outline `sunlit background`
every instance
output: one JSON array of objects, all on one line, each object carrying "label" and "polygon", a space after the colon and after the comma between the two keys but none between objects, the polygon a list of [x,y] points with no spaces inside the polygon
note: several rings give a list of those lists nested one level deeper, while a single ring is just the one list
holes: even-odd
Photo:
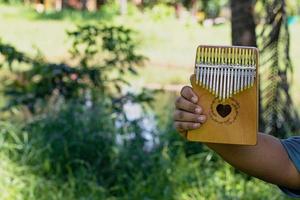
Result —
[{"label": "sunlit background", "polygon": [[[230,0],[127,0],[65,0],[35,0],[0,0],[0,103],[1,107],[0,124],[0,200],[23,199],[142,199],[146,200],[155,199],[287,199],[276,186],[272,186],[233,169],[214,153],[199,143],[190,143],[181,138],[174,129],[172,123],[173,104],[182,86],[189,84],[189,77],[193,73],[196,49],[199,44],[232,45]],[[258,47],[263,47],[260,34],[269,16],[265,11],[266,5],[274,5],[274,11],[284,3],[287,13],[284,19],[290,34],[289,54],[293,69],[287,72],[288,93],[292,98],[292,103],[289,109],[300,112],[300,36],[300,0],[266,1],[258,0],[253,2],[253,11],[256,24]],[[296,128],[280,129],[285,118],[282,113],[274,111],[280,127],[273,127],[271,122],[266,122],[267,130],[290,130],[276,135],[284,137],[298,133]],[[272,67],[284,70],[285,54],[280,52],[273,60],[279,58],[278,65],[266,64],[267,71],[272,71]],[[287,38],[283,24],[279,42]],[[280,77],[270,76],[262,80],[280,80]],[[285,102],[286,96],[277,100],[278,105]],[[276,43],[279,52],[286,46]],[[281,86],[276,85],[271,87],[279,90]],[[262,55],[272,54],[271,50]],[[266,81],[261,85],[270,84]]]}]

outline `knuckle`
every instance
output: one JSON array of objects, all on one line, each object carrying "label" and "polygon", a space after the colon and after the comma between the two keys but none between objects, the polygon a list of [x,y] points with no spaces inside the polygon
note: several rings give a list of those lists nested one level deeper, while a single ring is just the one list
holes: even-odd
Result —
[{"label": "knuckle", "polygon": [[196,105],[190,103],[188,106],[188,108],[191,112],[195,112],[195,111],[197,107]]},{"label": "knuckle", "polygon": [[181,90],[181,95],[184,95],[186,92],[187,94],[190,89],[190,87],[188,86],[184,86]]},{"label": "knuckle", "polygon": [[[176,120],[177,118],[177,111],[176,109],[173,115],[173,119]],[[175,124],[176,124],[176,123],[175,122]]]},{"label": "knuckle", "polygon": [[176,122],[175,124],[175,128],[178,130],[182,130],[182,123]]},{"label": "knuckle", "polygon": [[176,101],[175,102],[176,107],[177,106],[181,104],[182,100],[182,97],[177,97]]},{"label": "knuckle", "polygon": [[174,115],[173,116],[174,120],[182,120],[184,118],[184,114],[183,111],[179,110],[175,110]]},{"label": "knuckle", "polygon": [[192,130],[193,128],[193,123],[190,123],[187,125],[187,129]]},{"label": "knuckle", "polygon": [[185,115],[183,111],[177,111],[178,115],[179,120],[180,119],[183,119]]}]

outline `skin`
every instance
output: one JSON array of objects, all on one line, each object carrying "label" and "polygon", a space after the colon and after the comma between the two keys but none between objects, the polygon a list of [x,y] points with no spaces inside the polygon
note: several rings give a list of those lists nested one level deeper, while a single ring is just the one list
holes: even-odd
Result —
[{"label": "skin", "polygon": [[[289,158],[287,153],[280,141],[275,137],[261,133],[258,133],[258,141],[256,146],[246,146],[223,144],[205,143],[208,147],[218,153],[223,159],[234,167],[250,175],[270,183],[286,187],[292,189],[300,189],[300,174],[293,163]],[[181,96],[177,98],[175,102],[174,125],[180,134],[185,137],[188,130],[199,129],[206,120],[206,116],[202,114],[204,109],[198,105],[198,98],[190,86],[184,86],[181,91]]]}]

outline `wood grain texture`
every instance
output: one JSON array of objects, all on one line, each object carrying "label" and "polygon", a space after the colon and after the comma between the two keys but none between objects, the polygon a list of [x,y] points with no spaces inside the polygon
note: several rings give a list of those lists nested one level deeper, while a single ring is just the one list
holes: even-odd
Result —
[{"label": "wood grain texture", "polygon": [[253,86],[241,92],[226,100],[221,101],[214,97],[210,92],[199,85],[195,81],[195,76],[192,75],[191,82],[194,92],[199,96],[199,104],[203,109],[204,114],[207,116],[207,120],[199,129],[187,132],[187,139],[191,141],[197,141],[211,143],[236,144],[241,145],[254,145],[257,143],[258,123],[258,65],[257,65],[255,82]]}]

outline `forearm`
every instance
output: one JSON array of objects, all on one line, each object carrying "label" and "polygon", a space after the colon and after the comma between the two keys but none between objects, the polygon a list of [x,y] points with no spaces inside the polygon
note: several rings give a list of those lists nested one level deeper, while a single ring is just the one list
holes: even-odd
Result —
[{"label": "forearm", "polygon": [[259,133],[258,136],[258,142],[256,146],[245,146],[235,145],[217,144],[207,143],[206,145],[210,148],[218,153],[225,160],[229,163],[235,167],[248,174],[254,176],[263,180],[271,183],[296,189],[300,189],[300,176],[298,172],[293,164],[290,160],[284,148],[278,139],[269,135]]}]

